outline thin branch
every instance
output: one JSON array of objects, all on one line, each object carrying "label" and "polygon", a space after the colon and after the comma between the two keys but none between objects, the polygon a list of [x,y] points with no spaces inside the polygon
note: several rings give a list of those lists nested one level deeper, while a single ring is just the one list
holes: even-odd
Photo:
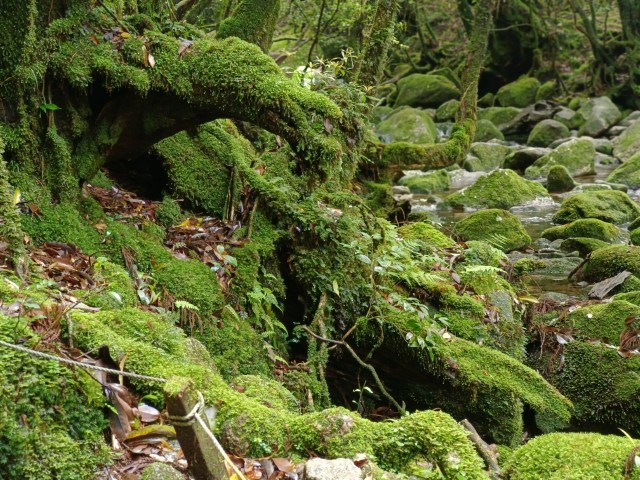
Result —
[{"label": "thin branch", "polygon": [[479,435],[474,427],[467,419],[463,419],[460,423],[469,433],[468,436],[469,440],[475,445],[476,449],[485,462],[485,463],[490,470],[490,478],[496,480],[501,479],[502,478],[499,465],[497,460],[497,456],[494,448],[485,442]]}]

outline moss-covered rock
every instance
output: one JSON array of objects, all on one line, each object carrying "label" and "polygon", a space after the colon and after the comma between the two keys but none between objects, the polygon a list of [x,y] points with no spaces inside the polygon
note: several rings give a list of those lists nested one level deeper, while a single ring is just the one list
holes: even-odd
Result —
[{"label": "moss-covered rock", "polygon": [[487,242],[503,251],[507,252],[529,246],[531,243],[531,238],[526,232],[520,220],[514,215],[507,211],[498,209],[488,209],[473,213],[455,225],[455,233],[463,240],[481,240]]},{"label": "moss-covered rock", "polygon": [[436,120],[439,122],[453,121],[454,119],[460,104],[459,100],[453,99],[444,103],[437,108],[436,113]]},{"label": "moss-covered rock", "polygon": [[501,87],[496,94],[496,99],[499,104],[504,107],[514,107],[523,108],[534,103],[536,99],[537,92],[541,84],[536,78],[528,77],[524,77]]},{"label": "moss-covered rock", "polygon": [[537,124],[530,133],[527,141],[527,145],[535,147],[547,147],[556,140],[569,137],[570,133],[568,128],[563,124],[555,120],[549,119],[545,119]]},{"label": "moss-covered rock", "polygon": [[397,82],[398,88],[398,93],[395,104],[396,107],[406,105],[414,107],[437,107],[446,101],[459,98],[460,94],[459,88],[447,77],[438,75],[422,74],[416,73],[403,78]]},{"label": "moss-covered rock", "polygon": [[565,224],[583,218],[593,218],[598,219],[615,224],[621,224],[635,219],[640,213],[640,206],[629,197],[626,193],[615,190],[603,190],[601,191],[590,191],[574,195],[564,200],[558,212],[554,215],[553,219],[554,223],[558,223]]},{"label": "moss-covered rock", "polygon": [[400,178],[399,184],[408,187],[412,193],[427,193],[442,192],[450,189],[451,183],[449,175],[446,170],[437,170],[428,172],[423,175],[416,175]]},{"label": "moss-covered rock", "polygon": [[590,305],[575,309],[564,318],[560,324],[571,328],[573,337],[581,341],[596,340],[604,341],[608,344],[619,345],[620,335],[627,328],[637,329],[640,325],[638,320],[628,323],[630,317],[640,319],[640,307],[624,300],[617,299],[607,303]]},{"label": "moss-covered rock", "polygon": [[636,189],[640,188],[640,151],[630,157],[621,165],[614,170],[607,178],[607,182],[620,183],[626,185],[632,189]]},{"label": "moss-covered rock", "polygon": [[630,240],[633,245],[640,245],[640,228],[636,228],[630,232]]},{"label": "moss-covered rock", "polygon": [[626,270],[630,272],[635,276],[640,277],[640,247],[635,246],[617,245],[595,250],[584,267],[584,276],[587,281],[598,282],[616,275]]},{"label": "moss-covered rock", "polygon": [[624,132],[614,140],[614,147],[613,152],[614,156],[624,161],[630,158],[640,150],[640,120],[636,120],[626,128]]},{"label": "moss-covered rock", "polygon": [[616,105],[607,97],[602,97],[592,98],[586,101],[577,112],[586,120],[579,128],[579,135],[584,135],[592,137],[599,137],[611,127],[619,122],[622,118],[622,114]]},{"label": "moss-covered rock", "polygon": [[395,201],[393,197],[393,190],[391,185],[387,183],[365,182],[363,184],[363,194],[366,205],[374,212],[376,216],[385,218],[392,211],[395,205]]},{"label": "moss-covered rock", "polygon": [[553,98],[556,90],[556,84],[554,80],[549,80],[542,84],[538,90],[536,94],[536,102]]},{"label": "moss-covered rock", "polygon": [[478,110],[478,120],[490,120],[495,126],[500,127],[501,125],[505,125],[511,122],[521,111],[519,108],[511,107],[490,107]]},{"label": "moss-covered rock", "polygon": [[452,206],[478,208],[498,208],[507,209],[538,198],[548,198],[549,195],[544,187],[538,183],[526,180],[511,170],[496,170],[490,174],[482,177],[473,185],[448,197],[446,203]]},{"label": "moss-covered rock", "polygon": [[576,138],[563,143],[549,153],[541,157],[525,170],[525,178],[532,179],[544,179],[548,174],[550,167],[554,165],[564,165],[573,177],[592,174],[595,172],[595,158],[596,154],[595,149],[591,140],[587,138]]},{"label": "moss-covered rock", "polygon": [[434,143],[438,136],[436,127],[431,117],[423,110],[412,108],[402,108],[397,110],[377,125],[376,131],[381,140],[386,143],[399,142],[406,142],[422,144]]},{"label": "moss-covered rock", "polygon": [[473,172],[478,171],[484,171],[489,172],[497,168],[501,168],[507,155],[512,150],[508,146],[495,143],[474,143],[471,147],[468,155],[463,166],[466,170]]},{"label": "moss-covered rock", "polygon": [[398,234],[405,239],[410,240],[417,240],[431,247],[444,248],[451,247],[456,244],[453,240],[428,223],[422,222],[415,222],[398,227]]},{"label": "moss-covered rock", "polygon": [[505,139],[504,135],[499,129],[499,128],[490,121],[485,119],[479,119],[477,122],[473,140],[475,142],[485,142],[496,139],[501,140]]},{"label": "moss-covered rock", "polygon": [[[630,452],[638,442],[625,437],[592,433],[550,433],[533,439],[515,451],[506,463],[504,471],[506,480],[551,480],[572,479],[579,480],[620,479],[624,476],[625,464]],[[636,479],[640,478],[636,468],[629,479]]]},{"label": "moss-covered rock", "polygon": [[577,251],[580,256],[584,258],[591,254],[594,251],[598,249],[603,248],[609,245],[608,243],[597,239],[585,237],[577,237],[573,238],[569,238],[563,241],[560,247],[562,251],[569,253],[572,252]]},{"label": "moss-covered rock", "polygon": [[575,129],[579,128],[582,123],[584,123],[584,118],[580,115],[574,110],[566,107],[562,107],[554,114],[553,119],[565,125],[570,129]]},{"label": "moss-covered rock", "polygon": [[183,480],[184,478],[182,474],[178,471],[169,465],[157,462],[156,463],[152,463],[145,467],[141,476],[139,480]]},{"label": "moss-covered rock", "polygon": [[553,165],[549,170],[547,177],[547,190],[552,193],[559,193],[571,191],[576,185],[576,184],[567,168],[563,165]]},{"label": "moss-covered rock", "polygon": [[529,147],[517,150],[516,150],[505,157],[504,168],[514,170],[523,173],[528,166],[532,165],[537,160],[551,151],[550,149],[537,147]]},{"label": "moss-covered rock", "polygon": [[593,218],[575,220],[568,224],[549,228],[543,231],[541,236],[549,240],[565,239],[573,237],[584,237],[597,239],[605,242],[612,243],[621,241],[621,232],[619,228],[612,224],[604,221]]}]

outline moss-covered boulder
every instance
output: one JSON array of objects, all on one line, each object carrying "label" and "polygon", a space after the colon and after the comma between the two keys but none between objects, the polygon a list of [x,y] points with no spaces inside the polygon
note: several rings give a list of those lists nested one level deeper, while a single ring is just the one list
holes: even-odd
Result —
[{"label": "moss-covered boulder", "polygon": [[623,164],[616,168],[607,178],[607,182],[620,183],[626,185],[632,189],[636,189],[640,188],[640,151],[626,160],[625,160]]},{"label": "moss-covered boulder", "polygon": [[398,227],[398,233],[403,239],[419,241],[430,247],[445,248],[455,246],[455,242],[450,238],[433,226],[425,222],[415,222]]},{"label": "moss-covered boulder", "polygon": [[[560,480],[569,479],[579,480],[623,479],[625,471],[625,464],[632,449],[638,444],[638,440],[633,440],[625,437],[592,433],[550,433],[532,439],[525,445],[516,450],[506,463],[504,471],[506,480]],[[640,474],[636,468],[628,480],[640,479]]]},{"label": "moss-covered boulder", "polygon": [[446,170],[438,170],[427,172],[423,175],[414,175],[401,178],[399,184],[408,187],[412,193],[427,193],[442,192],[448,190],[451,185],[449,174]]},{"label": "moss-covered boulder", "polygon": [[562,107],[554,114],[553,119],[565,125],[570,129],[577,129],[584,122],[584,118],[580,115],[574,110],[566,107]]},{"label": "moss-covered boulder", "polygon": [[551,227],[543,231],[541,236],[549,240],[566,239],[573,237],[584,237],[597,239],[605,242],[612,243],[621,241],[621,232],[619,228],[612,224],[595,218],[588,218],[586,219],[579,219],[565,225],[559,226]]},{"label": "moss-covered boulder", "polygon": [[395,111],[384,120],[377,125],[376,130],[377,134],[383,142],[387,143],[398,142],[408,142],[421,144],[434,143],[438,135],[436,127],[431,117],[423,110],[412,108],[402,108]]},{"label": "moss-covered boulder", "polygon": [[577,251],[580,257],[584,258],[591,254],[595,250],[609,246],[609,243],[597,239],[586,237],[572,237],[564,240],[560,246],[561,250],[568,253],[575,252]]},{"label": "moss-covered boulder", "polygon": [[554,223],[565,224],[583,218],[594,218],[602,220],[609,223],[620,224],[631,221],[640,215],[640,206],[625,193],[617,190],[604,190],[600,191],[588,191],[571,196],[564,200],[560,208],[553,218]]},{"label": "moss-covered boulder", "polygon": [[537,92],[541,85],[539,81],[535,78],[529,77],[524,77],[501,87],[496,94],[496,99],[499,104],[504,107],[514,107],[523,108],[535,102]]},{"label": "moss-covered boulder", "polygon": [[597,340],[604,341],[608,344],[619,345],[620,335],[626,329],[636,329],[640,327],[640,322],[636,320],[631,322],[627,321],[632,317],[640,320],[640,307],[627,301],[618,299],[610,302],[586,306],[573,310],[559,324],[572,329],[572,337],[578,340],[586,341],[591,340]]},{"label": "moss-covered boulder", "polygon": [[499,128],[490,121],[485,119],[481,119],[477,121],[477,122],[473,140],[475,142],[486,142],[493,139],[504,140],[505,138],[503,133],[499,129]]},{"label": "moss-covered boulder", "polygon": [[593,174],[595,171],[595,160],[596,152],[592,141],[588,138],[583,137],[570,140],[562,144],[547,154],[541,157],[525,170],[525,178],[530,179],[544,179],[548,174],[550,167],[554,165],[564,165],[569,171],[572,176],[577,176]]},{"label": "moss-covered boulder", "polygon": [[640,228],[636,228],[630,232],[630,240],[633,245],[640,245]]},{"label": "moss-covered boulder", "polygon": [[497,143],[486,143],[481,142],[472,144],[468,155],[462,167],[470,172],[482,171],[489,172],[497,168],[501,168],[507,155],[511,150],[511,148]]},{"label": "moss-covered boulder", "polygon": [[594,137],[600,136],[604,133],[611,127],[617,124],[622,119],[622,114],[616,105],[607,97],[602,97],[592,98],[585,102],[577,112],[586,120],[580,127],[579,134]]},{"label": "moss-covered boulder", "polygon": [[398,93],[395,104],[396,107],[407,105],[413,107],[429,107],[436,108],[446,101],[459,98],[460,94],[460,89],[446,76],[414,73],[401,79],[397,83],[398,89]]},{"label": "moss-covered boulder", "polygon": [[498,106],[494,107],[490,107],[478,110],[478,120],[488,120],[498,127],[505,125],[512,121],[521,111],[519,108],[511,107],[501,107]]},{"label": "moss-covered boulder", "polygon": [[614,147],[613,152],[614,156],[624,161],[630,158],[640,150],[640,120],[636,120],[627,127],[623,133],[614,140]]},{"label": "moss-covered boulder", "polygon": [[504,168],[514,170],[523,173],[528,166],[532,165],[537,160],[551,151],[550,149],[538,147],[528,147],[511,152],[505,159]]},{"label": "moss-covered boulder", "polygon": [[548,198],[549,194],[541,184],[524,179],[512,170],[496,170],[490,174],[479,178],[475,184],[459,192],[452,194],[447,198],[446,203],[452,206],[476,208],[498,208],[507,209],[517,205],[520,205],[538,198]]},{"label": "moss-covered boulder", "polygon": [[616,275],[626,270],[640,278],[640,247],[623,245],[615,245],[596,250],[584,266],[583,274],[586,280],[592,282],[598,282]]},{"label": "moss-covered boulder", "polygon": [[551,166],[547,175],[547,190],[552,193],[560,193],[570,191],[577,185],[567,168],[563,165],[554,165]]},{"label": "moss-covered boulder", "polygon": [[531,237],[528,235],[519,219],[508,211],[499,209],[488,209],[473,213],[456,224],[454,231],[463,241],[472,240],[481,240],[486,242],[505,252],[528,247],[531,243]]},{"label": "moss-covered boulder", "polygon": [[439,122],[453,121],[454,119],[460,104],[459,100],[455,99],[451,99],[438,107],[436,111],[436,120]]},{"label": "moss-covered boulder", "polygon": [[568,137],[570,134],[569,130],[564,124],[552,119],[545,119],[537,124],[530,133],[527,141],[527,145],[535,147],[547,147],[556,140]]}]

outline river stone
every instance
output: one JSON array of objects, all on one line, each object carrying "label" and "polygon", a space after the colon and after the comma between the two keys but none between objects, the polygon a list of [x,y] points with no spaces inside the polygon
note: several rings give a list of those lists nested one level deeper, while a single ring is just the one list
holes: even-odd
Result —
[{"label": "river stone", "polygon": [[640,111],[638,110],[637,110],[632,112],[628,115],[620,122],[619,123],[620,126],[627,127],[637,120],[640,120]]},{"label": "river stone", "polygon": [[183,480],[184,478],[182,474],[175,469],[169,465],[159,462],[155,462],[150,464],[144,468],[143,472],[139,480]]},{"label": "river stone", "polygon": [[477,171],[484,171],[489,172],[497,168],[502,167],[506,155],[511,151],[511,147],[495,143],[487,143],[480,142],[472,144],[469,154],[463,165],[465,169],[472,172]]},{"label": "river stone", "polygon": [[624,161],[625,161],[631,157],[636,153],[640,151],[640,120],[636,120],[628,127],[625,130],[621,135],[614,140],[614,147],[613,152],[614,156]]},{"label": "river stone", "polygon": [[453,171],[449,172],[451,183],[451,189],[458,190],[467,187],[476,183],[478,179],[488,174],[485,172],[470,172],[464,169],[458,169]]},{"label": "river stone", "polygon": [[505,107],[509,106],[523,108],[535,102],[536,100],[536,94],[541,85],[537,79],[532,77],[524,77],[501,87],[496,94],[496,99],[499,105]]},{"label": "river stone", "polygon": [[319,458],[314,458],[307,461],[305,465],[305,480],[361,480],[362,476],[362,471],[349,459],[340,458],[331,460],[327,460]]},{"label": "river stone", "polygon": [[593,140],[594,147],[596,152],[607,155],[612,155],[613,151],[613,144],[611,140],[606,138],[598,138]]},{"label": "river stone", "polygon": [[436,126],[432,119],[425,111],[414,108],[401,108],[390,115],[383,121],[377,125],[376,130],[377,134],[383,142],[387,143],[398,142],[407,142],[421,144],[435,143],[438,135]]},{"label": "river stone", "polygon": [[480,109],[477,115],[479,120],[488,120],[498,127],[505,125],[512,121],[520,112],[520,109],[513,107],[487,107],[489,108]]},{"label": "river stone", "polygon": [[606,190],[602,191],[593,191],[576,194],[564,200],[560,208],[553,218],[554,223],[565,224],[583,218],[594,218],[615,224],[620,224],[628,222],[640,216],[640,206],[629,197],[626,193],[616,190]]},{"label": "river stone", "polygon": [[452,81],[444,76],[415,73],[401,79],[397,82],[398,88],[398,93],[395,104],[396,107],[406,105],[414,107],[437,107],[448,100],[460,98],[460,90]]},{"label": "river stone", "polygon": [[502,132],[490,121],[485,119],[481,119],[477,121],[476,128],[473,140],[475,142],[486,142],[495,139],[504,140],[504,136]]},{"label": "river stone", "polygon": [[629,187],[625,184],[609,182],[604,180],[596,179],[595,182],[597,184],[602,184],[607,185],[611,187],[611,189],[622,191],[626,193],[627,192],[628,192]]},{"label": "river stone", "polygon": [[373,108],[371,115],[371,121],[373,124],[377,124],[389,117],[395,110],[389,106],[378,106]]},{"label": "river stone", "polygon": [[547,100],[553,98],[556,88],[556,84],[554,80],[549,80],[541,85],[536,94],[536,101]]},{"label": "river stone", "polygon": [[437,108],[435,117],[436,121],[441,122],[450,121],[454,120],[458,109],[460,104],[459,100],[455,99],[451,99],[441,105]]},{"label": "river stone", "polygon": [[586,137],[582,137],[569,140],[537,160],[525,170],[524,178],[531,179],[544,179],[548,174],[550,167],[554,165],[564,165],[573,177],[592,174],[595,172],[595,164],[594,160],[596,155],[595,149],[591,140]]},{"label": "river stone", "polygon": [[451,185],[449,174],[446,170],[435,170],[419,175],[415,175],[408,177],[404,177],[399,180],[399,184],[408,187],[411,193],[429,193],[442,192],[448,190]]},{"label": "river stone", "polygon": [[533,164],[536,160],[549,153],[551,150],[546,148],[532,147],[527,147],[513,152],[505,157],[504,168],[523,172],[528,167]]},{"label": "river stone", "polygon": [[473,185],[448,197],[446,203],[452,206],[478,208],[500,208],[507,209],[542,197],[549,198],[549,194],[541,184],[523,179],[515,172],[511,170],[497,170],[481,178]]},{"label": "river stone", "polygon": [[478,240],[484,241],[505,252],[509,252],[513,250],[524,248],[531,244],[531,239],[525,230],[520,220],[514,215],[506,210],[498,209],[488,209],[472,213],[455,225],[454,231],[463,241]]},{"label": "river stone", "polygon": [[640,151],[628,159],[621,165],[614,170],[607,178],[608,182],[620,183],[624,184],[633,189],[640,188]]},{"label": "river stone", "polygon": [[579,135],[584,135],[594,137],[600,136],[622,119],[622,114],[616,105],[606,96],[592,98],[587,101],[577,112],[585,119],[585,123],[579,128]]},{"label": "river stone", "polygon": [[548,147],[553,141],[564,138],[569,137],[569,128],[563,124],[555,120],[550,119],[546,119],[537,124],[530,133],[526,144],[533,147]]},{"label": "river stone", "polygon": [[640,277],[640,247],[628,245],[615,245],[602,248],[597,250],[592,253],[584,267],[583,272],[585,280],[592,282],[598,282],[614,276],[626,270],[630,272],[636,277]]},{"label": "river stone", "polygon": [[569,238],[563,241],[561,245],[561,250],[568,253],[577,251],[580,257],[584,258],[597,249],[609,246],[609,243],[597,239],[585,237],[577,237],[573,238]]},{"label": "river stone", "polygon": [[565,225],[551,227],[543,231],[541,235],[542,237],[552,241],[559,239],[567,239],[573,237],[584,237],[597,239],[609,243],[616,243],[621,241],[622,237],[621,230],[613,224],[593,218],[579,219]]},{"label": "river stone", "polygon": [[561,123],[562,123],[570,129],[576,129],[580,127],[584,122],[584,118],[580,115],[574,110],[565,107],[561,107],[558,112],[555,113],[553,119]]},{"label": "river stone", "polygon": [[552,193],[559,193],[571,191],[575,186],[576,184],[567,168],[563,165],[553,165],[549,170],[547,177],[547,190]]},{"label": "river stone", "polygon": [[406,224],[398,228],[397,233],[403,238],[407,240],[416,240],[425,244],[429,249],[430,254],[433,247],[442,248],[446,248],[454,246],[457,243],[429,223],[419,221]]}]

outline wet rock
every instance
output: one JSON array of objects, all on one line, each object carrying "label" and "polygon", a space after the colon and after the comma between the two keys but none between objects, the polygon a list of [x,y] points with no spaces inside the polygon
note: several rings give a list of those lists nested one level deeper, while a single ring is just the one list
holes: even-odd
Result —
[{"label": "wet rock", "polygon": [[631,221],[640,215],[640,206],[629,197],[626,193],[615,190],[607,190],[603,191],[595,191],[580,193],[572,196],[564,200],[558,212],[554,215],[553,219],[554,223],[565,224],[583,218],[594,218],[615,224],[620,224]]},{"label": "wet rock", "polygon": [[593,140],[594,147],[596,152],[608,155],[611,155],[613,152],[613,144],[611,140],[604,138],[598,138]]},{"label": "wet rock", "polygon": [[594,181],[597,184],[602,184],[610,186],[612,190],[618,190],[626,193],[627,192],[629,187],[626,185],[619,183],[608,182],[608,181],[598,179]]},{"label": "wet rock", "polygon": [[434,143],[438,135],[435,124],[429,115],[423,110],[411,108],[398,109],[377,125],[376,132],[380,139],[385,143],[400,142],[406,142],[422,144]]},{"label": "wet rock", "polygon": [[564,165],[573,177],[577,176],[593,174],[595,171],[595,163],[594,161],[596,153],[593,144],[589,138],[582,137],[569,140],[537,160],[525,170],[525,178],[530,179],[544,179],[548,174],[550,168],[554,165]]},{"label": "wet rock", "polygon": [[559,226],[551,227],[543,231],[541,236],[549,240],[566,239],[573,237],[584,237],[597,239],[609,243],[620,242],[623,237],[620,229],[613,224],[592,218],[587,219],[579,219],[565,225]]},{"label": "wet rock", "polygon": [[452,99],[440,105],[437,109],[435,118],[437,122],[453,121],[454,119],[460,104],[459,100],[455,99]]},{"label": "wet rock", "polygon": [[577,112],[585,119],[585,123],[579,128],[579,135],[584,135],[594,137],[600,136],[613,126],[620,121],[622,116],[620,111],[616,105],[606,96],[589,99]]},{"label": "wet rock", "polygon": [[504,168],[510,169],[522,172],[539,158],[549,153],[551,150],[546,148],[528,147],[513,152],[505,157]]},{"label": "wet rock", "polygon": [[394,185],[392,188],[392,192],[394,195],[409,194],[411,193],[409,188],[405,186],[401,185]]},{"label": "wet rock", "polygon": [[556,113],[554,114],[553,119],[561,123],[562,123],[570,129],[575,129],[579,128],[582,123],[584,123],[584,118],[575,111],[569,108],[564,107],[560,107]]},{"label": "wet rock", "polygon": [[640,120],[640,111],[637,110],[632,112],[628,115],[621,121],[619,123],[620,126],[627,127],[629,126],[637,120]]},{"label": "wet rock", "polygon": [[501,131],[506,135],[528,135],[535,126],[542,121],[548,119],[552,119],[560,107],[557,103],[549,101],[540,101],[521,110],[519,114],[511,120],[508,124],[501,126]]},{"label": "wet rock", "polygon": [[524,77],[501,87],[496,94],[496,99],[499,105],[505,107],[509,106],[523,108],[534,103],[536,99],[536,94],[541,85],[539,81],[535,78],[529,77]]},{"label": "wet rock", "polygon": [[442,192],[448,190],[451,186],[450,178],[448,172],[445,170],[437,170],[435,171],[426,172],[422,175],[418,175],[409,177],[404,177],[399,180],[400,185],[407,186],[412,193],[427,193]]},{"label": "wet rock", "polygon": [[345,480],[361,480],[362,476],[362,471],[349,459],[340,458],[331,460],[327,460],[319,458],[314,458],[306,462],[305,466],[304,477],[305,480],[334,480],[338,479]]},{"label": "wet rock", "polygon": [[608,137],[612,138],[620,135],[625,131],[627,127],[621,125],[617,125],[610,128],[607,133]]},{"label": "wet rock", "polygon": [[435,247],[442,248],[451,247],[457,243],[430,224],[425,222],[415,222],[413,223],[406,224],[398,228],[398,234],[403,238],[409,240],[419,240],[429,247]]},{"label": "wet rock", "polygon": [[498,127],[505,125],[512,121],[520,112],[520,109],[513,107],[489,107],[478,110],[478,120],[488,120]]},{"label": "wet rock", "polygon": [[377,124],[386,119],[390,115],[394,112],[394,108],[387,106],[378,106],[373,108],[371,116],[371,121],[373,124]]},{"label": "wet rock", "polygon": [[605,166],[619,164],[619,160],[612,156],[600,153],[596,153],[595,157],[594,162],[596,166]]},{"label": "wet rock", "polygon": [[455,233],[464,241],[473,240],[479,240],[488,242],[503,251],[506,252],[527,247],[531,244],[531,239],[518,218],[508,211],[499,209],[488,209],[473,213],[456,224],[454,228]]},{"label": "wet rock", "polygon": [[552,193],[559,193],[571,191],[576,185],[570,173],[564,165],[553,165],[549,170],[547,177],[547,190]]},{"label": "wet rock", "polygon": [[569,238],[563,241],[561,245],[561,250],[565,252],[577,252],[583,259],[594,251],[609,245],[607,242],[593,238],[581,237],[576,237],[574,238]]},{"label": "wet rock", "polygon": [[488,174],[485,172],[470,172],[464,169],[458,169],[449,172],[450,179],[451,183],[451,189],[458,190],[467,187],[476,183],[478,179]]},{"label": "wet rock", "polygon": [[486,142],[495,139],[504,140],[504,136],[497,126],[494,125],[491,121],[484,119],[480,119],[477,123],[473,141],[476,142]]},{"label": "wet rock", "polygon": [[613,155],[624,161],[630,158],[635,154],[640,151],[640,120],[636,120],[627,127],[623,133],[614,140],[614,144]]},{"label": "wet rock", "polygon": [[152,463],[145,467],[141,476],[139,480],[183,480],[184,478],[182,474],[173,468],[169,465],[157,462],[156,463]]},{"label": "wet rock", "polygon": [[553,141],[564,138],[569,137],[569,128],[563,124],[555,120],[550,119],[546,119],[537,124],[530,133],[527,141],[527,145],[535,147],[548,147]]},{"label": "wet rock", "polygon": [[398,89],[398,93],[395,104],[396,107],[407,105],[413,107],[437,107],[448,100],[460,98],[460,90],[450,79],[440,75],[421,74],[417,73],[406,76],[397,82]]},{"label": "wet rock", "polygon": [[640,151],[627,159],[623,164],[618,167],[607,177],[607,181],[611,182],[624,184],[633,189],[640,188]]},{"label": "wet rock", "polygon": [[591,191],[595,191],[612,190],[612,188],[610,185],[601,183],[582,183],[578,184],[572,193],[573,194]]},{"label": "wet rock", "polygon": [[551,99],[554,95],[556,88],[556,84],[554,80],[549,80],[541,85],[536,94],[535,101],[547,100]]},{"label": "wet rock", "polygon": [[497,143],[485,143],[479,142],[472,145],[468,156],[462,167],[471,172],[478,171],[482,171],[489,172],[498,168],[502,167],[506,156],[511,152],[511,148]]}]

